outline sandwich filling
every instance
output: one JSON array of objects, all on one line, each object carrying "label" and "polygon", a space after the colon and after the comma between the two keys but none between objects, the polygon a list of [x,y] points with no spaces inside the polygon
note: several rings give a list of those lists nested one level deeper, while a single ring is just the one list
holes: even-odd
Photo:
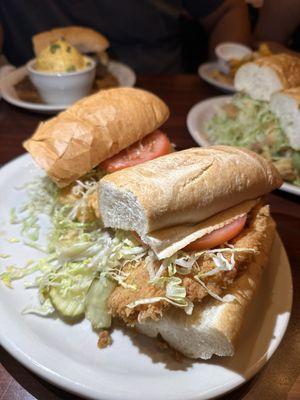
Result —
[{"label": "sandwich filling", "polygon": [[[169,307],[176,306],[184,309],[188,314],[192,312],[194,304],[201,302],[208,295],[225,302],[234,300],[230,294],[224,295],[239,274],[243,273],[261,250],[271,220],[268,207],[259,202],[248,214],[238,218],[235,222],[229,224],[232,228],[227,230],[228,240],[219,243],[215,237],[225,238],[224,228],[219,229],[177,252],[173,256],[163,260],[158,260],[153,253],[149,252],[147,257],[136,262],[125,265],[121,272],[126,276],[125,285],[117,286],[111,295],[108,302],[109,308],[113,316],[123,319],[126,323],[133,324],[137,322],[142,322],[148,319],[158,320]],[[209,242],[213,245],[203,249],[201,245]]]}]

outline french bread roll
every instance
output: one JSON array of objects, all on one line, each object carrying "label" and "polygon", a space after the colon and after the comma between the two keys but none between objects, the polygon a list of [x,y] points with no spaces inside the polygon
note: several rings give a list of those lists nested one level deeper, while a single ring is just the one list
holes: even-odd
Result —
[{"label": "french bread roll", "polygon": [[100,53],[106,50],[109,46],[109,42],[105,36],[94,30],[89,28],[78,26],[69,26],[67,27],[57,28],[39,33],[33,36],[32,39],[34,52],[36,56],[45,48],[52,43],[59,39],[63,38],[73,46],[77,48],[77,50],[83,53]]},{"label": "french bread roll", "polygon": [[253,62],[247,63],[240,67],[235,75],[234,84],[236,90],[244,92],[254,99],[256,100],[269,101],[272,94],[281,90],[288,89],[296,86],[300,86],[300,58],[285,54],[277,54],[261,58]]},{"label": "french bread roll", "polygon": [[109,227],[135,231],[142,237],[150,232],[176,225],[185,224],[195,224],[208,218],[222,211],[248,200],[257,198],[280,186],[282,181],[276,169],[267,161],[258,155],[248,150],[226,146],[213,146],[205,148],[195,148],[173,153],[145,163],[106,176],[99,182],[99,202],[100,212],[105,226]]},{"label": "french bread roll", "polygon": [[32,156],[39,166],[43,168],[54,182],[60,187],[65,187],[88,172],[106,159],[111,157],[153,131],[163,124],[169,116],[168,106],[160,99],[152,93],[140,89],[130,88],[115,88],[98,92],[79,101],[57,116],[39,125],[36,131],[31,138],[24,142],[24,147]]},{"label": "french bread roll", "polygon": [[275,224],[269,213],[268,206],[264,206],[261,212],[265,214],[263,220],[261,227],[264,237],[263,245],[259,252],[254,258],[253,262],[240,275],[229,288],[227,292],[235,296],[235,301],[226,303],[207,297],[199,304],[195,306],[191,316],[187,315],[184,311],[171,307],[163,316],[159,321],[148,320],[145,322],[136,324],[136,328],[142,333],[151,337],[156,337],[159,333],[168,344],[188,357],[193,358],[209,359],[215,354],[219,356],[230,356],[234,355],[237,343],[241,330],[244,318],[248,307],[251,302],[260,282],[262,272],[268,261],[268,256],[271,249],[275,231]]},{"label": "french bread roll", "polygon": [[291,147],[296,150],[300,150],[300,85],[299,87],[285,90],[281,92],[273,94],[270,101],[270,106],[272,111],[279,119],[283,130],[287,136],[289,140]]}]

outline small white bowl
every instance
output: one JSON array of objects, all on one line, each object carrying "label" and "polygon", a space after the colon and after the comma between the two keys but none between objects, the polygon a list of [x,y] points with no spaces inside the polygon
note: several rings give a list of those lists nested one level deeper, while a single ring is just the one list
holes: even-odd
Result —
[{"label": "small white bowl", "polygon": [[237,43],[229,42],[225,42],[220,44],[215,48],[215,52],[217,56],[220,71],[226,74],[229,73],[230,67],[228,61],[232,59],[241,59],[248,55],[252,54],[252,50],[248,47],[244,45]]},{"label": "small white bowl", "polygon": [[26,64],[27,69],[30,80],[37,89],[41,97],[47,104],[56,105],[69,105],[90,93],[95,76],[96,63],[92,58],[86,57],[91,64],[85,68],[74,72],[54,73],[44,72],[36,70],[34,67],[36,60],[34,59],[30,61]]}]

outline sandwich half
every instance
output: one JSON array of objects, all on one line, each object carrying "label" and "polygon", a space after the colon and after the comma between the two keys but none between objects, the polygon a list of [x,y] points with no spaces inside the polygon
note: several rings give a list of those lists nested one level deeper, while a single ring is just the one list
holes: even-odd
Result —
[{"label": "sandwich half", "polygon": [[286,54],[277,54],[272,56],[263,57],[255,61],[247,63],[240,67],[235,75],[234,84],[236,90],[245,93],[256,100],[269,101],[272,94],[282,90],[292,88],[300,85],[300,58]]},{"label": "sandwich half", "polygon": [[251,151],[225,146],[216,146],[205,148],[195,148],[170,154],[134,167],[105,176],[99,183],[99,207],[105,227],[133,235],[135,239],[144,249],[145,255],[134,262],[126,262],[113,272],[112,277],[119,283],[108,297],[107,306],[112,316],[120,319],[147,335],[155,337],[159,334],[173,347],[188,357],[208,359],[214,354],[221,356],[233,355],[246,310],[253,297],[260,280],[262,271],[267,262],[275,231],[275,224],[270,215],[269,209],[264,200],[264,195],[281,185],[282,181],[277,171],[270,163]]},{"label": "sandwich half", "polygon": [[65,187],[86,174],[103,162],[142,139],[156,130],[165,122],[169,115],[169,110],[165,103],[152,93],[143,90],[131,88],[117,88],[99,92],[80,100],[56,117],[40,124],[32,136],[22,144],[32,156],[39,166],[43,168],[51,179],[60,187]]},{"label": "sandwich half", "polygon": [[59,115],[39,125],[33,136],[24,142],[24,146],[39,166],[44,169],[50,179],[58,186],[59,200],[64,204],[73,204],[75,220],[79,218],[83,222],[99,218],[96,190],[98,180],[103,176],[114,171],[143,162],[168,153],[173,149],[167,136],[158,129],[166,120],[169,115],[168,107],[160,98],[149,92],[140,89],[128,88],[115,88],[117,89],[104,90],[80,100]]}]

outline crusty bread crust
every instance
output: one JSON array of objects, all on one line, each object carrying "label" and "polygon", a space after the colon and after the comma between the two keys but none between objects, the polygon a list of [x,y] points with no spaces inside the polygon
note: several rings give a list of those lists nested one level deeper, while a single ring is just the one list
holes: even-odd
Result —
[{"label": "crusty bread crust", "polygon": [[248,200],[257,198],[280,186],[282,182],[278,172],[271,163],[249,150],[227,146],[213,146],[205,148],[194,148],[170,154],[134,167],[123,170],[104,177],[99,183],[99,198],[100,212],[105,226],[127,230],[134,230],[142,237],[150,232],[171,226],[183,224],[194,224],[204,220],[217,213]]},{"label": "crusty bread crust", "polygon": [[258,254],[254,256],[253,262],[244,270],[228,289],[227,292],[235,296],[237,299],[229,303],[222,303],[217,300],[208,297],[199,304],[194,307],[193,313],[190,317],[182,311],[172,307],[169,310],[160,321],[148,321],[142,324],[137,324],[137,328],[143,333],[149,336],[154,337],[159,334],[173,347],[188,357],[208,359],[214,354],[221,356],[233,356],[235,349],[245,316],[247,309],[253,298],[260,281],[263,269],[267,264],[275,232],[275,224],[269,214],[268,206],[262,209],[264,216],[263,222],[260,227],[263,238]]},{"label": "crusty bread crust", "polygon": [[[282,95],[288,96],[295,100],[297,102],[299,109],[300,107],[300,86],[296,87],[295,87],[288,89],[284,90],[281,92],[279,93]],[[276,96],[276,94],[273,95]]]},{"label": "crusty bread crust", "polygon": [[98,92],[79,101],[57,116],[39,125],[36,131],[31,138],[24,142],[24,147],[32,156],[40,167],[45,169],[50,178],[60,187],[64,187],[85,174],[104,160],[118,153],[125,148],[152,132],[165,122],[169,115],[168,107],[161,99],[149,92],[140,89],[130,88],[116,88]]},{"label": "crusty bread crust", "polygon": [[260,67],[268,67],[275,71],[279,78],[282,84],[282,88],[285,89],[291,88],[300,85],[300,58],[287,54],[277,54],[261,58],[253,62]]},{"label": "crusty bread crust", "polygon": [[271,95],[282,90],[291,88],[300,85],[300,58],[285,54],[278,54],[261,58],[255,61],[246,63],[238,69],[235,75],[234,84],[236,90],[244,92],[255,100],[268,101],[270,100]]},{"label": "crusty bread crust", "polygon": [[109,46],[109,42],[105,36],[94,30],[89,28],[77,26],[69,26],[67,27],[57,28],[37,34],[32,37],[34,52],[36,56],[46,47],[57,40],[63,38],[72,45],[77,48],[80,52],[85,53],[99,53],[105,51]]}]

